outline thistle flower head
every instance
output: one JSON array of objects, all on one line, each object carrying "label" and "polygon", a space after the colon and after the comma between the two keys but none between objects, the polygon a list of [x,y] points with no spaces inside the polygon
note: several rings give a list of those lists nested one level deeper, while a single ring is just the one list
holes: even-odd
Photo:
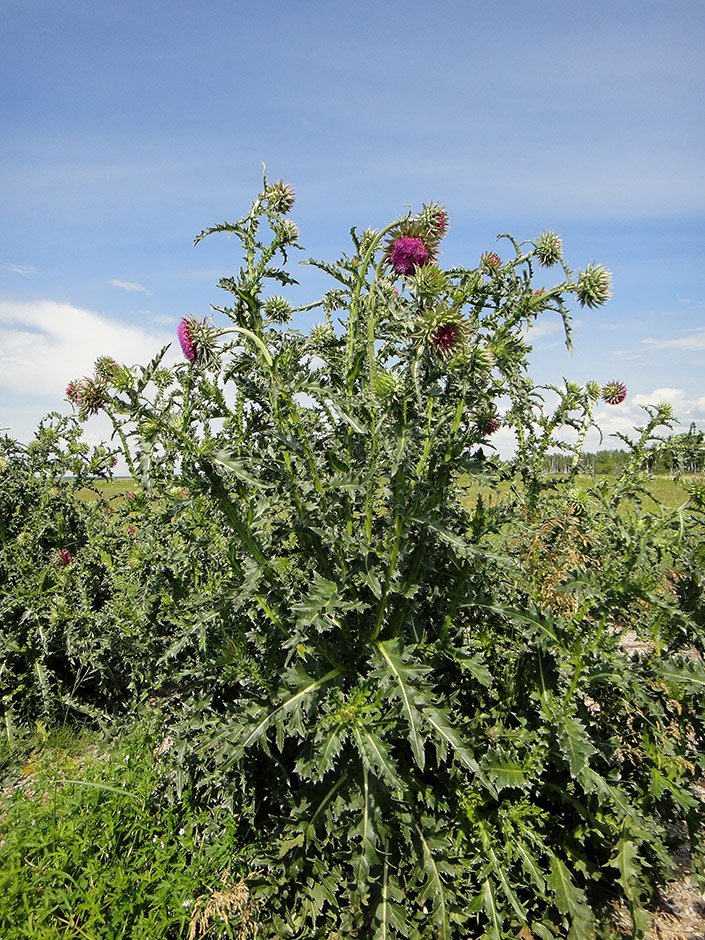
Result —
[{"label": "thistle flower head", "polygon": [[69,550],[64,548],[56,550],[54,557],[55,564],[59,567],[65,567],[69,565],[73,559]]},{"label": "thistle flower head", "polygon": [[286,324],[291,320],[292,310],[291,306],[288,300],[282,296],[273,296],[266,301],[264,307],[264,311],[267,318],[270,322],[280,324]]},{"label": "thistle flower head", "polygon": [[386,400],[392,399],[396,395],[399,390],[399,383],[398,379],[394,374],[381,371],[376,375],[374,386],[374,391],[376,396],[381,399]]},{"label": "thistle flower head", "polygon": [[602,305],[611,297],[611,273],[601,265],[590,263],[585,271],[579,272],[578,282],[575,291],[576,296],[580,305],[594,308]]},{"label": "thistle flower head", "polygon": [[94,366],[95,374],[98,378],[106,381],[110,381],[119,367],[117,362],[112,358],[108,356],[101,356],[96,361]]},{"label": "thistle flower head", "polygon": [[201,365],[209,365],[214,360],[217,347],[217,333],[213,326],[204,320],[200,320],[194,317],[187,317],[182,319],[177,330],[179,340],[184,356],[189,362]]},{"label": "thistle flower head", "polygon": [[76,393],[75,401],[78,405],[80,410],[80,416],[84,417],[97,414],[101,408],[107,401],[107,392],[106,383],[100,378],[96,376],[95,377],[83,379],[78,385],[78,389]]},{"label": "thistle flower head", "polygon": [[183,318],[180,322],[177,331],[178,338],[185,358],[191,362],[196,361],[196,347],[191,332],[191,318]]},{"label": "thistle flower head", "polygon": [[300,234],[299,229],[295,222],[290,219],[285,219],[274,226],[275,235],[278,241],[281,245],[286,245],[295,244],[298,240]]},{"label": "thistle flower head", "polygon": [[496,358],[492,351],[486,346],[476,344],[469,353],[468,360],[473,371],[488,376],[496,362]]},{"label": "thistle flower head", "polygon": [[503,263],[499,255],[495,252],[484,252],[480,258],[480,268],[486,273],[490,275],[497,273]]},{"label": "thistle flower head", "polygon": [[557,263],[562,258],[562,242],[561,237],[551,230],[549,230],[540,234],[536,240],[534,253],[540,264],[545,267],[550,267]]},{"label": "thistle flower head", "polygon": [[458,311],[451,311],[442,307],[425,315],[420,322],[419,327],[415,335],[419,338],[422,344],[428,347],[436,354],[443,359],[449,359],[458,354],[466,345],[470,332],[467,322]]},{"label": "thistle flower head", "polygon": [[337,341],[334,330],[326,323],[320,323],[313,326],[309,332],[308,342],[311,348],[316,352],[323,352],[335,346]]},{"label": "thistle flower head", "polygon": [[627,389],[625,385],[617,380],[613,380],[606,384],[602,389],[601,394],[604,401],[608,404],[613,405],[617,405],[621,403],[625,400],[627,393]]},{"label": "thistle flower head", "polygon": [[417,236],[403,235],[394,241],[390,254],[389,262],[396,273],[403,275],[412,275],[417,268],[422,267],[430,261],[430,252],[422,238]]},{"label": "thistle flower head", "polygon": [[439,232],[430,219],[423,216],[402,221],[390,234],[385,249],[383,260],[399,275],[409,276],[424,266],[436,260],[440,238]]},{"label": "thistle flower head", "polygon": [[288,183],[282,180],[278,180],[267,186],[264,195],[267,205],[270,210],[283,215],[287,214],[293,207],[295,200],[295,193],[293,187]]},{"label": "thistle flower head", "polygon": [[586,385],[586,390],[590,399],[593,401],[597,401],[601,397],[602,393],[602,389],[599,383],[593,380],[589,380]]},{"label": "thistle flower head", "polygon": [[438,240],[442,239],[446,234],[449,226],[449,222],[446,208],[439,203],[433,202],[428,205],[424,204],[421,212],[418,217],[418,220],[427,226],[429,235]]},{"label": "thistle flower head", "polygon": [[65,394],[68,401],[74,404],[78,404],[79,400],[81,384],[80,380],[75,380],[68,383]]},{"label": "thistle flower head", "polygon": [[489,413],[478,415],[476,419],[476,426],[478,431],[484,436],[489,436],[495,433],[501,426],[501,422],[496,414],[490,411]]}]

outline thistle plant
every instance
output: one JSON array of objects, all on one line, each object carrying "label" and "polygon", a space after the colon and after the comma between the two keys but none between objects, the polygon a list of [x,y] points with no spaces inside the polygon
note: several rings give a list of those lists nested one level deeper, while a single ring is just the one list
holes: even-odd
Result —
[{"label": "thistle plant", "polygon": [[[263,936],[459,937],[589,937],[594,930],[601,886],[618,878],[638,932],[644,930],[642,846],[656,845],[655,866],[667,855],[658,821],[646,811],[649,799],[642,766],[615,773],[614,687],[635,691],[639,681],[617,659],[606,610],[598,618],[562,617],[532,593],[522,556],[501,541],[502,519],[464,502],[460,481],[495,483],[516,471],[537,506],[544,457],[566,427],[585,431],[597,395],[567,380],[549,417],[528,374],[527,326],[551,311],[561,317],[570,347],[570,299],[592,308],[608,298],[608,273],[594,266],[574,277],[552,232],[524,244],[504,235],[508,251],[484,253],[477,269],[438,267],[449,214],[436,202],[379,230],[351,231],[352,250],[336,262],[308,261],[331,276],[336,285],[306,310],[321,309],[323,320],[306,334],[288,326],[294,310],[279,293],[295,281],[285,268],[290,254],[300,249],[298,229],[288,217],[294,190],[267,179],[244,218],[207,229],[195,241],[223,232],[240,241],[245,260],[238,275],[218,282],[227,299],[213,309],[223,327],[184,319],[178,333],[185,359],[160,383],[162,351],[146,369],[119,367],[106,377],[102,401],[143,487],[183,486],[206,501],[228,535],[228,566],[223,583],[195,619],[219,624],[218,636],[202,642],[200,660],[180,673],[179,783],[189,780],[204,798],[237,809],[255,845],[250,885],[261,904]],[[500,426],[516,434],[520,456],[509,470],[487,454]],[[561,265],[563,280],[538,294],[532,282],[533,265]],[[677,679],[686,698],[701,678]],[[686,792],[682,767],[673,792]],[[175,638],[174,657],[189,638]],[[131,388],[116,380],[134,374]]]}]

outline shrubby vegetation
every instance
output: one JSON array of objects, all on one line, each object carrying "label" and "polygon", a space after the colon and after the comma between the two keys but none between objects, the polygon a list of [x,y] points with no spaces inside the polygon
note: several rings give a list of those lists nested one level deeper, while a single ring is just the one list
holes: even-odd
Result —
[{"label": "shrubby vegetation", "polygon": [[[161,352],[146,369],[101,358],[93,376],[72,382],[67,391],[81,418],[102,409],[114,420],[116,440],[136,478],[133,498],[86,503],[75,496],[112,453],[82,454],[73,419],[56,419],[28,449],[6,441],[1,486],[11,522],[5,526],[2,698],[8,737],[30,723],[86,714],[104,725],[141,701],[160,710],[164,724],[159,799],[197,815],[204,832],[232,827],[230,871],[245,878],[250,903],[224,925],[192,922],[194,934],[222,929],[246,936],[258,919],[260,937],[584,938],[608,933],[613,900],[627,903],[635,937],[644,936],[647,907],[672,864],[667,823],[680,819],[689,833],[697,868],[702,845],[702,806],[690,789],[703,770],[703,485],[689,482],[689,501],[677,510],[644,510],[650,450],[674,419],[669,406],[647,407],[619,485],[580,486],[581,450],[598,399],[618,405],[627,393],[619,381],[551,388],[558,403],[549,411],[529,375],[525,327],[547,311],[562,317],[570,346],[570,301],[594,308],[609,297],[609,274],[598,265],[571,272],[555,232],[521,243],[502,235],[506,253],[485,252],[477,268],[442,270],[437,261],[449,218],[435,203],[378,231],[352,231],[352,249],[335,263],[315,262],[334,282],[318,305],[323,321],[305,334],[290,326],[287,261],[299,247],[290,186],[266,181],[246,217],[200,234],[227,233],[241,242],[245,261],[238,275],[219,281],[228,301],[214,310],[220,321],[186,318],[178,327],[185,363],[167,370]],[[517,457],[504,465],[487,453],[500,422],[516,433]],[[507,491],[498,502],[464,498],[467,482]],[[555,449],[569,460],[560,487],[545,472]],[[533,288],[536,268],[559,270],[555,288]],[[573,444],[559,440],[572,427]]]}]

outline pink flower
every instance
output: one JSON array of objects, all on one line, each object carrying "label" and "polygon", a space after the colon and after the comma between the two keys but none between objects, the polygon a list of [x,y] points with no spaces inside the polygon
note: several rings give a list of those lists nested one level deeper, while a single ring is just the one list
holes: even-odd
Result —
[{"label": "pink flower", "polygon": [[189,321],[184,318],[181,321],[177,330],[179,341],[184,355],[190,362],[194,362],[196,358],[196,347],[191,332]]},{"label": "pink flower", "polygon": [[415,236],[403,235],[394,242],[391,250],[390,263],[397,274],[408,275],[412,274],[417,267],[421,267],[428,263],[430,257],[430,253],[422,238]]},{"label": "pink flower", "polygon": [[69,565],[73,559],[71,554],[68,549],[63,548],[61,549],[57,549],[55,555],[55,560],[56,564],[60,567],[65,567]]}]

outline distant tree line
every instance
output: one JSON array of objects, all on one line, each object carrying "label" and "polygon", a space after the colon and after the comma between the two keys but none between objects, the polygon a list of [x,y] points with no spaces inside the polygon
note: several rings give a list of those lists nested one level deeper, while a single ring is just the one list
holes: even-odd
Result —
[{"label": "distant tree line", "polygon": [[[693,422],[688,432],[674,435],[650,447],[647,453],[647,470],[655,474],[689,474],[705,472],[705,432],[697,429]],[[612,475],[619,476],[630,459],[630,451],[625,449],[607,449],[592,453],[582,453],[579,466],[587,471],[600,475]],[[546,468],[548,473],[565,473],[569,471],[573,459],[571,455],[554,454],[547,457]]]}]

